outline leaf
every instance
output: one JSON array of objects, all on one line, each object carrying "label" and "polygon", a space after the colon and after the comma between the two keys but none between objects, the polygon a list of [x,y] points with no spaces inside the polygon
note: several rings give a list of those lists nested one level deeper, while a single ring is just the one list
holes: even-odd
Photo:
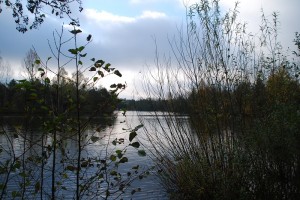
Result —
[{"label": "leaf", "polygon": [[65,168],[67,169],[65,170],[74,171],[77,169],[73,166],[70,165]]},{"label": "leaf", "polygon": [[78,61],[78,64],[81,65],[83,64],[82,61]]},{"label": "leaf", "polygon": [[143,125],[141,123],[140,125],[136,126],[133,131],[136,131],[143,127]]},{"label": "leaf", "polygon": [[121,152],[123,151],[119,150],[114,151],[118,154],[123,153]]},{"label": "leaf", "polygon": [[109,63],[107,63],[104,68],[106,71],[109,71],[109,67],[112,65]]},{"label": "leaf", "polygon": [[69,49],[68,51],[72,54],[76,55],[78,53],[76,49]]},{"label": "leaf", "polygon": [[92,35],[90,33],[87,38],[87,41],[90,41],[92,37]]},{"label": "leaf", "polygon": [[40,71],[44,72],[44,69],[42,68],[38,68],[38,71]]},{"label": "leaf", "polygon": [[36,61],[35,59],[35,64],[39,65],[41,62],[41,61],[37,59]]},{"label": "leaf", "polygon": [[132,167],[132,169],[137,170],[139,169],[139,165]]},{"label": "leaf", "polygon": [[79,52],[83,51],[85,47],[84,46],[80,46],[78,49]]},{"label": "leaf", "polygon": [[50,83],[50,79],[48,78],[49,77],[45,78],[45,83],[49,84]]},{"label": "leaf", "polygon": [[139,156],[146,156],[146,154],[145,150],[139,150],[138,153]]},{"label": "leaf", "polygon": [[96,68],[95,67],[91,67],[89,71],[96,71]]},{"label": "leaf", "polygon": [[129,141],[131,142],[137,135],[138,134],[134,131],[135,132],[131,132],[129,136]]},{"label": "leaf", "polygon": [[102,66],[105,62],[102,60],[98,60],[95,62],[95,66],[98,68],[102,67]]},{"label": "leaf", "polygon": [[115,162],[117,157],[115,155],[111,155],[110,158],[110,160],[114,162],[114,160]]},{"label": "leaf", "polygon": [[113,84],[109,87],[112,88],[116,88],[118,86],[115,84]]},{"label": "leaf", "polygon": [[86,57],[87,53],[83,54],[80,54],[80,57]]},{"label": "leaf", "polygon": [[122,153],[118,153],[117,156],[120,160],[121,159],[123,155]]},{"label": "leaf", "polygon": [[138,142],[133,142],[135,143],[131,143],[130,145],[136,148],[139,148],[140,147],[140,143]]},{"label": "leaf", "polygon": [[71,31],[70,32],[75,35],[82,32],[80,29],[75,29]]},{"label": "leaf", "polygon": [[104,73],[102,71],[98,71],[98,75],[101,75],[99,76],[104,77]]},{"label": "leaf", "polygon": [[90,60],[94,62],[95,60],[95,58],[93,58]]},{"label": "leaf", "polygon": [[114,74],[120,77],[122,77],[122,75],[117,69],[116,71],[115,69]]},{"label": "leaf", "polygon": [[94,77],[93,80],[95,83],[98,79],[98,77]]},{"label": "leaf", "polygon": [[123,157],[119,162],[119,163],[123,163],[128,162],[128,158],[127,157]]},{"label": "leaf", "polygon": [[91,140],[93,143],[97,142],[100,138],[96,136],[92,136],[91,139]]}]

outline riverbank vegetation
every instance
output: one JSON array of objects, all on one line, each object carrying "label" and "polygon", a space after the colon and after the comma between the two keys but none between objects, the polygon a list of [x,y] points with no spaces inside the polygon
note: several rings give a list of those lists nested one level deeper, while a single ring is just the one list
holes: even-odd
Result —
[{"label": "riverbank vegetation", "polygon": [[[145,126],[145,131],[152,148],[153,157],[161,168],[160,175],[162,182],[170,193],[172,199],[297,199],[300,192],[300,154],[299,150],[300,140],[300,100],[299,67],[300,37],[297,32],[294,40],[297,50],[292,53],[285,53],[278,39],[278,13],[273,13],[271,21],[262,12],[262,22],[259,36],[247,32],[246,25],[238,21],[238,6],[225,13],[221,11],[218,0],[202,0],[188,8],[186,27],[181,29],[177,35],[170,42],[173,52],[172,58],[160,58],[158,51],[155,57],[156,69],[151,68],[144,78],[145,82],[144,86],[147,97],[164,102],[164,119],[159,112],[154,126]],[[184,111],[189,115],[189,119],[176,114],[177,105],[174,100],[180,98],[188,108]],[[147,125],[147,120],[141,116],[141,120]]]},{"label": "riverbank vegetation", "polygon": [[[136,155],[145,156],[146,154],[136,139],[137,131],[141,126],[130,128],[125,126],[117,132],[113,132],[115,117],[113,113],[118,102],[118,94],[125,88],[125,84],[119,83],[112,84],[109,91],[103,88],[98,88],[96,84],[103,78],[107,76],[123,76],[120,72],[109,63],[99,59],[87,59],[85,49],[92,40],[92,36],[88,35],[85,42],[82,46],[78,44],[77,39],[83,31],[74,26],[66,35],[64,26],[60,31],[53,32],[53,46],[49,43],[53,58],[49,57],[46,61],[41,60],[36,51],[30,50],[25,59],[25,69],[26,79],[11,81],[7,84],[1,84],[1,106],[0,115],[10,114],[19,116],[17,125],[8,123],[4,120],[5,116],[1,116],[0,125],[1,142],[0,149],[0,199],[60,199],[65,198],[78,199],[90,199],[99,198],[104,199],[117,198],[124,194],[134,179],[141,179],[149,173],[147,168],[137,165],[126,165],[129,161],[129,157],[126,152],[130,148],[136,150]],[[72,64],[74,71],[70,79],[64,67]],[[140,188],[130,188],[129,197],[142,190]],[[73,47],[66,51],[62,50],[64,46],[71,43]],[[50,65],[52,59],[55,67]],[[87,79],[83,74],[88,74]],[[93,122],[96,118],[97,124]]]}]

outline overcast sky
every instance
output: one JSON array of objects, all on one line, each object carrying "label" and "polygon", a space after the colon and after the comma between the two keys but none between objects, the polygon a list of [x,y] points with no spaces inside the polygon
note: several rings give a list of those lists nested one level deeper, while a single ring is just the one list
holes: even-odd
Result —
[{"label": "overcast sky", "polygon": [[[133,80],[137,80],[146,64],[149,65],[153,62],[155,50],[154,38],[156,38],[160,52],[169,53],[170,51],[167,38],[175,34],[177,27],[181,25],[185,18],[185,8],[182,0],[83,0],[84,11],[78,15],[83,33],[83,39],[89,34],[93,34],[93,41],[86,50],[89,58],[95,57],[109,62],[123,73],[124,79],[118,80],[111,77],[107,77],[111,82],[118,81],[126,81],[128,85],[127,89],[120,97],[131,98],[134,88]],[[0,56],[10,63],[13,69],[14,77],[20,77],[19,71],[23,58],[27,52],[33,45],[43,60],[52,55],[48,47],[48,40],[53,42],[52,34],[55,29],[60,30],[63,22],[68,25],[68,19],[58,19],[50,15],[38,30],[31,30],[24,34],[20,33],[16,31],[14,21],[11,15],[11,11],[5,9],[0,15]],[[261,13],[261,8],[263,8],[267,16],[271,15],[273,11],[279,12],[280,30],[280,38],[287,47],[292,47],[294,36],[296,31],[300,31],[300,11],[300,0],[240,0],[239,11],[239,20],[247,22],[251,31],[258,32]],[[233,7],[235,0],[221,0],[222,9],[227,10]],[[191,3],[196,0],[190,0]]]}]

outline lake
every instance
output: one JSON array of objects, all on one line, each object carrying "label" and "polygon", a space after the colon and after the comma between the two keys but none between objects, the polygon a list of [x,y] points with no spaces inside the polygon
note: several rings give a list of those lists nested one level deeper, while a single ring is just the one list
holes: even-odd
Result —
[{"label": "lake", "polygon": [[[143,124],[155,123],[156,116],[148,112],[140,112],[128,111],[125,118],[121,112],[117,112],[116,117],[110,126],[106,126],[101,123],[101,119],[93,120],[84,132],[84,136],[81,142],[84,147],[81,155],[82,159],[81,166],[81,181],[82,189],[87,191],[82,193],[81,199],[105,199],[106,189],[109,188],[110,194],[109,199],[168,199],[168,195],[157,176],[157,168],[154,167],[155,164],[149,156],[142,156],[138,154],[138,150],[144,150],[149,153],[148,149],[150,145],[146,138],[142,129],[137,130],[137,135],[131,142],[140,142],[141,146],[137,149],[132,146],[128,146],[130,130],[141,124],[139,116],[143,117]],[[51,149],[53,138],[52,134],[42,133],[38,126],[24,128],[24,119],[13,117],[4,117],[2,120],[2,128],[0,136],[1,153],[0,162],[1,166],[0,171],[0,191],[3,199],[12,199],[14,195],[18,199],[50,199],[51,193],[53,158],[53,153]],[[76,164],[78,153],[78,143],[75,136],[61,134],[57,134],[58,146],[60,147],[56,152],[55,167],[56,199],[75,199],[76,177]],[[116,152],[122,152],[129,162],[119,163],[117,167],[113,161],[119,159]],[[7,189],[3,192],[3,186],[7,181]],[[6,166],[13,166],[14,170],[6,170],[11,168]],[[120,192],[120,187],[124,188],[124,192]],[[115,146],[112,141],[118,141]],[[21,189],[26,187],[26,191]],[[111,155],[117,155],[112,158]],[[105,170],[103,167],[105,161]]]}]

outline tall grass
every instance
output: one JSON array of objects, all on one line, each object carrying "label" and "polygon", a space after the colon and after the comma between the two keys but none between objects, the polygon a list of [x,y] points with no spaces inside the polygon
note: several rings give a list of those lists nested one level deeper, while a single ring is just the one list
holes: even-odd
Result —
[{"label": "tall grass", "polygon": [[[149,141],[152,143],[151,149],[160,169],[160,177],[170,193],[172,199],[296,199],[300,190],[299,167],[300,121],[300,87],[298,77],[299,72],[297,63],[291,63],[283,53],[282,48],[278,40],[278,18],[275,12],[271,23],[263,14],[260,37],[256,37],[247,32],[246,25],[238,22],[238,4],[230,11],[222,14],[218,0],[202,0],[188,9],[186,28],[180,30],[178,35],[169,41],[173,51],[172,58],[160,58],[158,51],[155,58],[156,70],[151,69],[144,79],[145,92],[151,98],[165,103],[165,117],[157,116],[157,122],[144,127]],[[188,115],[188,120],[175,112],[180,105],[189,105],[182,112]]]}]

